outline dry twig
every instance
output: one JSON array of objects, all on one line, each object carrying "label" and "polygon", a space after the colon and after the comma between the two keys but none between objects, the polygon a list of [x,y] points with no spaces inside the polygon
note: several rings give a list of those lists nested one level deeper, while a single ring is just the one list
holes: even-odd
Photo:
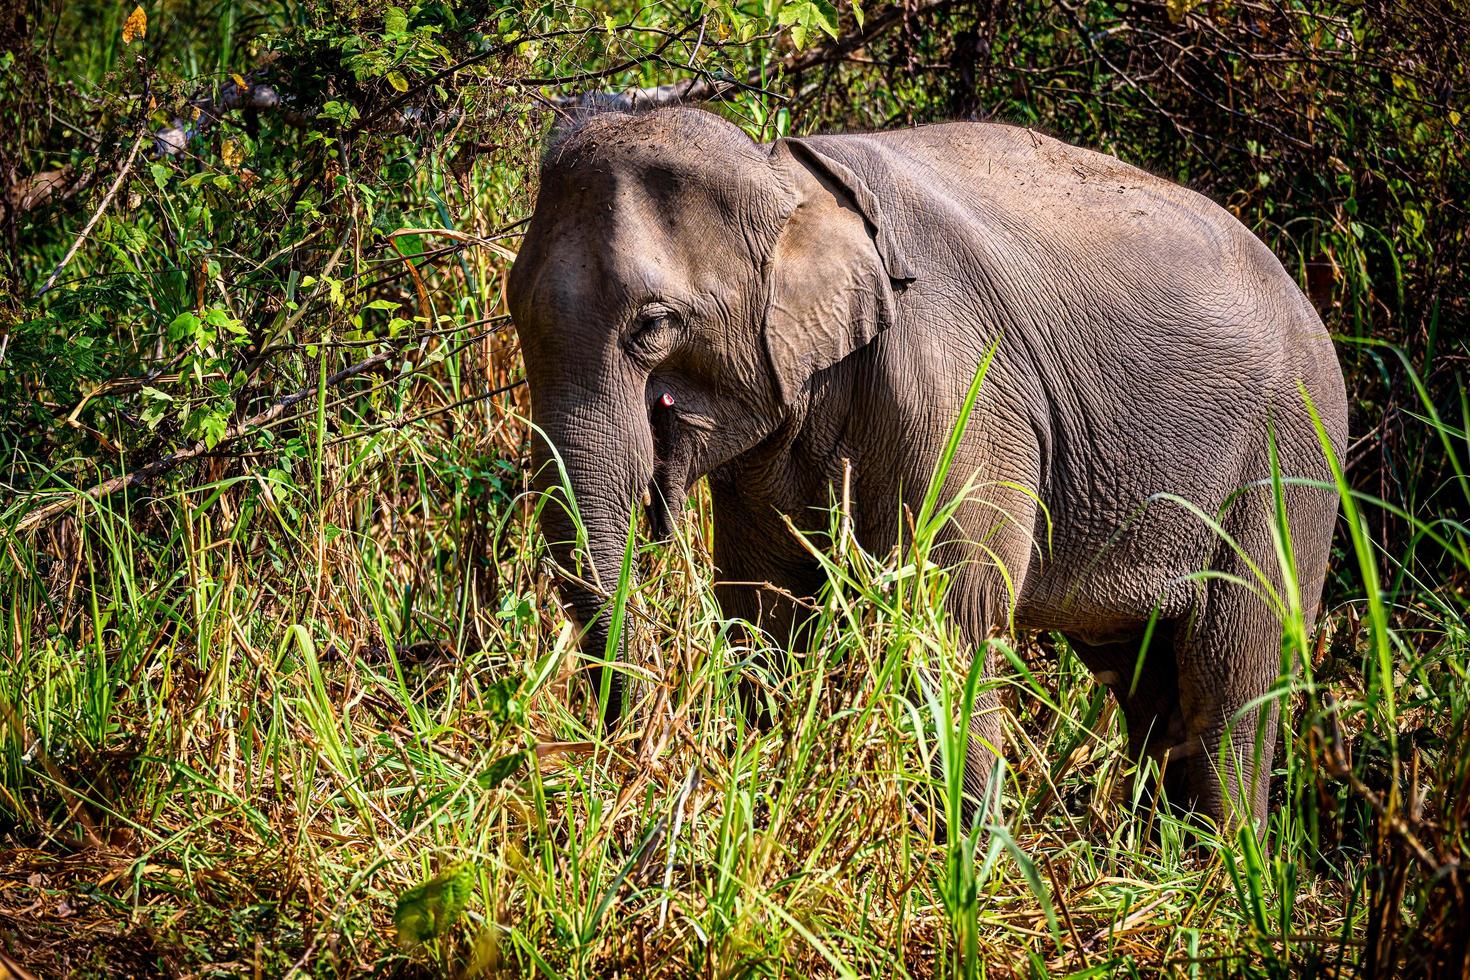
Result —
[{"label": "dry twig", "polygon": [[[212,446],[201,440],[190,447],[181,449],[133,471],[102,482],[82,492],[37,508],[20,520],[14,528],[17,533],[27,532],[70,510],[84,499],[97,500],[116,492],[154,479],[188,461],[218,450],[222,446],[278,418],[293,406],[319,393],[321,385],[313,385],[295,392],[276,402],[269,408],[228,428],[218,441]],[[325,378],[325,387],[329,388],[385,363],[402,350],[402,345],[396,345],[390,349],[351,365]]]},{"label": "dry twig", "polygon": [[141,133],[136,139],[126,160],[114,181],[96,211],[37,293],[37,297],[43,295],[51,289],[60,274],[70,262],[109,206],[118,191],[132,170],[139,151],[146,137]]}]

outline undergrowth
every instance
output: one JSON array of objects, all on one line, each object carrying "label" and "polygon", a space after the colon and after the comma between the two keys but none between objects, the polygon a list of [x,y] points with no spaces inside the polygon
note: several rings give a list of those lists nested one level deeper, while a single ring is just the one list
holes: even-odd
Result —
[{"label": "undergrowth", "polygon": [[[1060,637],[1002,640],[1001,676],[978,677],[941,609],[945,572],[927,563],[927,546],[948,510],[936,505],[905,552],[868,556],[845,534],[839,505],[829,535],[808,539],[829,573],[808,651],[760,648],[712,602],[704,500],[671,546],[637,546],[641,581],[620,597],[647,653],[634,665],[662,682],[619,733],[603,734],[568,623],[551,597],[526,494],[471,492],[451,474],[523,423],[510,414],[472,439],[430,430],[381,433],[322,449],[321,486],[287,487],[265,476],[231,477],[143,500],[91,502],[34,536],[6,536],[4,643],[14,659],[1,679],[0,803],[9,822],[2,936],[42,973],[215,969],[331,974],[373,969],[596,975],[1047,975],[1128,973],[1334,975],[1365,960],[1366,943],[1405,943],[1404,923],[1448,926],[1459,898],[1470,652],[1461,596],[1415,584],[1413,574],[1355,532],[1341,563],[1375,577],[1369,599],[1339,603],[1321,623],[1288,627],[1280,697],[1285,722],[1268,832],[1214,837],[1152,802],[1125,755],[1121,718]],[[1009,766],[985,821],[968,834],[952,820],[936,843],[934,753],[952,775],[960,751],[950,722],[980,682],[1002,686]],[[464,916],[429,943],[400,949],[392,920],[398,895],[461,861],[474,869]],[[1423,537],[1468,569],[1460,524],[1417,517]],[[774,708],[771,727],[752,727],[735,693],[744,679]],[[1348,496],[1350,531],[1377,501]],[[1431,417],[1460,459],[1461,428]],[[495,555],[493,589],[484,589],[484,556]]]}]

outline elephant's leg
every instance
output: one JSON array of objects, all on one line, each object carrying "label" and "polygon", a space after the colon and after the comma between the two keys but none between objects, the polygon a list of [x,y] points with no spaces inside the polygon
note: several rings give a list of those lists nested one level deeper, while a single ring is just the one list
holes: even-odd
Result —
[{"label": "elephant's leg", "polygon": [[[978,814],[984,813],[989,799],[995,794],[991,781],[1004,752],[1003,712],[998,691],[987,681],[994,676],[997,657],[989,641],[994,631],[982,625],[991,621],[982,613],[987,603],[974,597],[974,588],[963,588],[963,579],[951,591],[948,604],[959,625],[964,646],[983,661],[964,664],[947,679],[945,664],[919,667],[922,683],[934,689],[947,682],[953,686],[950,703],[954,716],[948,719],[932,719],[936,724],[935,739],[947,738],[959,728],[963,712],[968,708],[968,721],[962,734],[963,741],[957,761],[961,764],[957,824],[961,836],[969,833]],[[937,741],[929,762],[934,793],[929,799],[934,821],[932,828],[936,842],[945,841],[948,808],[943,803],[951,772],[947,771]],[[979,670],[980,689],[973,702],[965,706],[963,695],[968,670]],[[935,704],[944,703],[935,693]]]},{"label": "elephant's leg", "polygon": [[1187,771],[1189,796],[1185,802],[1224,831],[1251,819],[1259,830],[1264,830],[1279,711],[1276,700],[1262,701],[1278,679],[1281,668],[1282,625],[1266,603],[1240,583],[1216,579],[1207,584],[1199,610],[1179,628],[1175,643],[1185,739],[1171,750],[1171,766],[1182,760]]},{"label": "elephant's leg", "polygon": [[[1183,761],[1165,757],[1185,740],[1185,727],[1181,706],[1173,623],[1163,622],[1156,624],[1145,647],[1143,634],[1107,643],[1095,643],[1069,636],[1072,649],[1095,676],[1114,695],[1122,712],[1128,737],[1128,756],[1141,767],[1149,759],[1162,765],[1164,790],[1172,803],[1184,803],[1190,798],[1188,769]],[[1150,796],[1157,787],[1147,786]]]},{"label": "elephant's leg", "polygon": [[[1252,820],[1258,833],[1264,833],[1280,706],[1278,697],[1266,698],[1282,675],[1284,627],[1279,614],[1264,597],[1267,587],[1280,595],[1285,586],[1274,538],[1276,519],[1269,493],[1260,490],[1240,496],[1222,522],[1236,544],[1222,547],[1214,567],[1219,574],[1205,580],[1193,614],[1178,625],[1175,644],[1186,739],[1174,756],[1185,756],[1191,803],[1221,829]],[[1336,515],[1336,495],[1305,487],[1288,486],[1284,496],[1291,530],[1302,611],[1308,631],[1314,626]],[[1292,449],[1283,441],[1283,456],[1308,460],[1315,447]],[[1252,557],[1254,568],[1241,554]]]},{"label": "elephant's leg", "polygon": [[968,527],[994,529],[982,538],[984,547],[969,549],[969,559],[956,575],[947,604],[959,624],[961,636],[972,655],[985,658],[979,666],[982,687],[970,709],[965,754],[960,811],[963,831],[967,832],[995,791],[990,782],[1004,751],[1003,713],[998,688],[987,681],[995,677],[999,656],[991,640],[1011,633],[1011,613],[1024,587],[1034,551],[1033,536],[1035,511],[1029,499],[1017,494],[1004,501],[1010,506],[998,522],[999,508],[986,504],[969,508]]},{"label": "elephant's leg", "polygon": [[[778,567],[720,567],[721,580],[716,582],[716,593],[724,616],[747,623],[752,628],[742,631],[756,656],[755,665],[760,668],[779,669],[782,658],[779,652],[771,656],[760,650],[768,644],[773,651],[803,651],[810,645],[805,627],[812,613],[808,606],[817,590],[806,576]],[[775,720],[768,691],[757,672],[743,671],[736,683],[736,695],[748,721],[762,731],[769,729]]]},{"label": "elephant's leg", "polygon": [[[767,644],[779,650],[804,650],[807,644],[803,629],[813,613],[810,606],[823,581],[821,568],[790,539],[790,531],[776,519],[774,510],[748,507],[735,486],[711,479],[715,530],[713,556],[716,569],[715,591],[723,616],[750,624],[756,635],[749,636],[753,648]],[[749,721],[764,729],[772,722],[768,701],[757,681],[744,674],[737,684],[737,695]]]},{"label": "elephant's leg", "polygon": [[[988,687],[979,693],[971,707],[966,747],[963,780],[963,796],[960,809],[962,831],[968,832],[978,811],[983,812],[986,802],[995,793],[990,781],[997,773],[997,763],[1003,759],[1004,745],[1003,714],[997,689]],[[987,649],[982,678],[994,677],[996,656]]]}]

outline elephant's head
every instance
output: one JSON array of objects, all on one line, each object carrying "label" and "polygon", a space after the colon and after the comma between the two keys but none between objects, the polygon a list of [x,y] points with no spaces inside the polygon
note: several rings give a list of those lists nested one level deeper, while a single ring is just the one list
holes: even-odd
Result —
[{"label": "elephant's head", "polygon": [[[673,108],[641,113],[605,112],[582,119],[554,135],[542,167],[539,199],[509,280],[509,301],[525,358],[534,422],[559,455],[586,534],[587,555],[577,555],[573,523],[554,500],[543,509],[543,528],[557,561],[600,588],[562,587],[590,654],[600,655],[608,638],[605,594],[616,587],[634,506],[646,498],[651,526],[658,536],[670,533],[692,485],[700,476],[746,452],[799,418],[809,379],[873,338],[894,319],[894,281],[912,277],[886,229],[875,195],[848,166],[795,139],[759,146],[733,124],[699,109]],[[540,489],[554,487],[560,478],[546,442],[538,436],[533,456]],[[621,708],[621,686],[614,677],[606,721],[615,721]]]}]

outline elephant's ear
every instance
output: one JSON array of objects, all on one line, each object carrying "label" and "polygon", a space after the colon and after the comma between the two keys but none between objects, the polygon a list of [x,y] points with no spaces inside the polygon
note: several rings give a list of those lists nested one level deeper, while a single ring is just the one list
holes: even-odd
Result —
[{"label": "elephant's ear", "polygon": [[771,146],[770,157],[778,177],[792,192],[792,206],[767,265],[768,302],[764,326],[765,350],[783,403],[791,403],[814,374],[836,363],[873,339],[896,320],[894,288],[916,278],[885,217],[877,196],[851,168],[802,140],[780,139]]}]

